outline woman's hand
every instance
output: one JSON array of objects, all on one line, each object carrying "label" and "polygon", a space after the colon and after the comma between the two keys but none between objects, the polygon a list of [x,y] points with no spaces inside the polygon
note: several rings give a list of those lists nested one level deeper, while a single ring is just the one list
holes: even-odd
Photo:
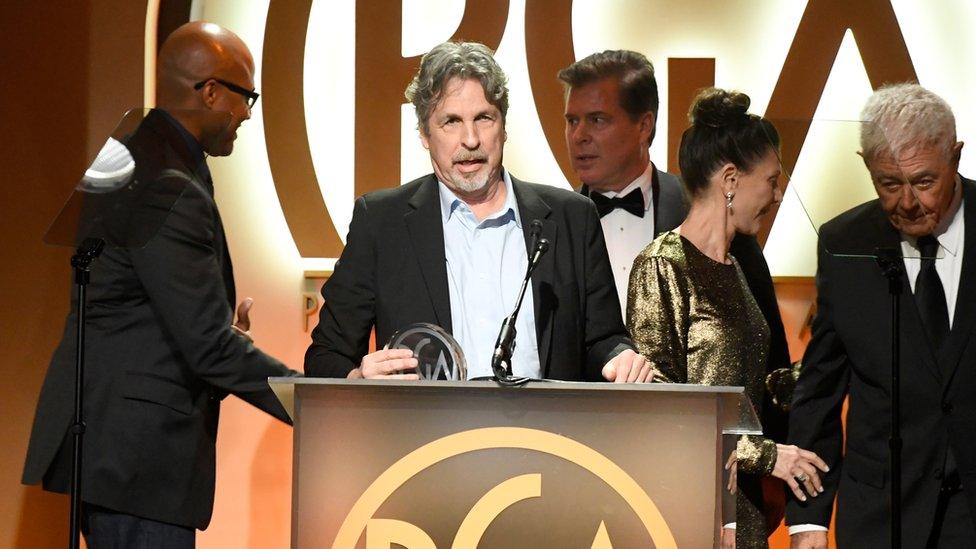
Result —
[{"label": "woman's hand", "polygon": [[813,452],[790,445],[777,444],[777,457],[772,476],[784,480],[799,500],[806,501],[808,494],[815,497],[824,490],[817,470],[825,472],[829,471],[827,464]]}]

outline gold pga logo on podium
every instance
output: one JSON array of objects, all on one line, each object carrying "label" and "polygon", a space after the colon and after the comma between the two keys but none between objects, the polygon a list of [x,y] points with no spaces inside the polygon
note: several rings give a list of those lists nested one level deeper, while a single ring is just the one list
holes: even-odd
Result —
[{"label": "gold pga logo on podium", "polygon": [[[365,530],[366,549],[388,549],[395,544],[410,549],[434,549],[435,545],[430,536],[416,525],[401,520],[372,518],[380,506],[401,486],[420,472],[449,458],[471,452],[493,449],[525,449],[552,455],[575,464],[596,476],[617,493],[635,513],[656,548],[665,549],[676,548],[676,542],[670,529],[652,500],[631,476],[599,452],[569,438],[542,430],[516,427],[496,427],[469,430],[447,436],[426,444],[400,459],[374,480],[352,507],[342,524],[333,543],[333,549],[354,548]],[[464,518],[453,540],[452,549],[476,549],[489,525],[508,507],[525,499],[541,497],[542,474],[536,473],[516,476],[496,485],[478,500]],[[613,545],[605,524],[601,521],[591,544],[591,549],[611,549]]]}]

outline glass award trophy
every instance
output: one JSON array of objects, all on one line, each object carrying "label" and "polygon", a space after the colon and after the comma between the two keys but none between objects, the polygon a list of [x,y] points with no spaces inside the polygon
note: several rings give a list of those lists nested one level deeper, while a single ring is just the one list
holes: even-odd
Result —
[{"label": "glass award trophy", "polygon": [[391,338],[387,346],[391,349],[410,349],[418,361],[417,373],[422,380],[438,380],[463,381],[467,379],[467,369],[463,353],[460,346],[449,333],[440,327],[429,323],[415,323],[397,331]]}]

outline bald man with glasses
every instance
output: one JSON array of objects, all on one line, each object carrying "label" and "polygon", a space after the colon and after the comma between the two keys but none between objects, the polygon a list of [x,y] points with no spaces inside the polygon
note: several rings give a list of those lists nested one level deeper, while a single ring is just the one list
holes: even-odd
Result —
[{"label": "bald man with glasses", "polygon": [[[82,529],[89,547],[194,548],[196,529],[206,529],[212,516],[215,482],[215,442],[221,398],[231,393],[286,423],[288,416],[267,385],[267,377],[296,374],[254,346],[249,335],[248,299],[238,309],[238,320],[234,324],[235,286],[225,235],[214,198],[214,184],[205,160],[207,155],[223,156],[231,154],[239,126],[249,118],[258,94],[253,91],[254,61],[245,44],[230,31],[209,23],[189,23],[172,32],[159,52],[157,82],[158,108],[149,112],[125,143],[135,162],[135,178],[146,197],[137,207],[173,204],[157,233],[144,246],[127,249],[108,246],[92,268],[87,311],[84,457],[82,471]],[[51,361],[38,404],[23,476],[25,484],[43,483],[44,489],[66,493],[70,481],[76,316],[70,314],[62,340]]]}]

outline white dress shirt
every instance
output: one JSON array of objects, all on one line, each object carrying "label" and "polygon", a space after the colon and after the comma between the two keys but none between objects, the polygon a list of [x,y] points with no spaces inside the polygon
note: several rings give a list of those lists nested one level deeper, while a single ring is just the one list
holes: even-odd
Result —
[{"label": "white dress shirt", "polygon": [[[962,189],[961,180],[956,176],[955,195],[947,215],[933,233],[939,243],[935,266],[945,292],[950,330],[953,322],[956,299],[958,293],[962,262],[962,254],[964,247],[964,209],[962,205]],[[901,247],[906,274],[913,293],[921,266],[921,255],[915,238],[902,234]],[[825,526],[809,524],[790,525],[788,529],[790,535],[810,531],[828,531]]]},{"label": "white dress shirt", "polygon": [[[964,211],[962,207],[961,184],[957,179],[956,194],[947,216],[933,233],[939,243],[935,266],[945,292],[950,330],[952,325],[961,272],[964,237]],[[902,235],[901,245],[907,277],[914,293],[917,278],[921,268],[920,251],[914,238]]]},{"label": "white dress shirt", "polygon": [[616,209],[601,218],[601,222],[623,317],[626,322],[627,292],[630,274],[634,260],[654,238],[654,224],[652,186],[654,167],[650,162],[644,172],[636,179],[618,192],[599,192],[605,196],[611,198],[625,196],[635,189],[640,188],[644,198],[644,217],[638,217],[622,209]]}]

